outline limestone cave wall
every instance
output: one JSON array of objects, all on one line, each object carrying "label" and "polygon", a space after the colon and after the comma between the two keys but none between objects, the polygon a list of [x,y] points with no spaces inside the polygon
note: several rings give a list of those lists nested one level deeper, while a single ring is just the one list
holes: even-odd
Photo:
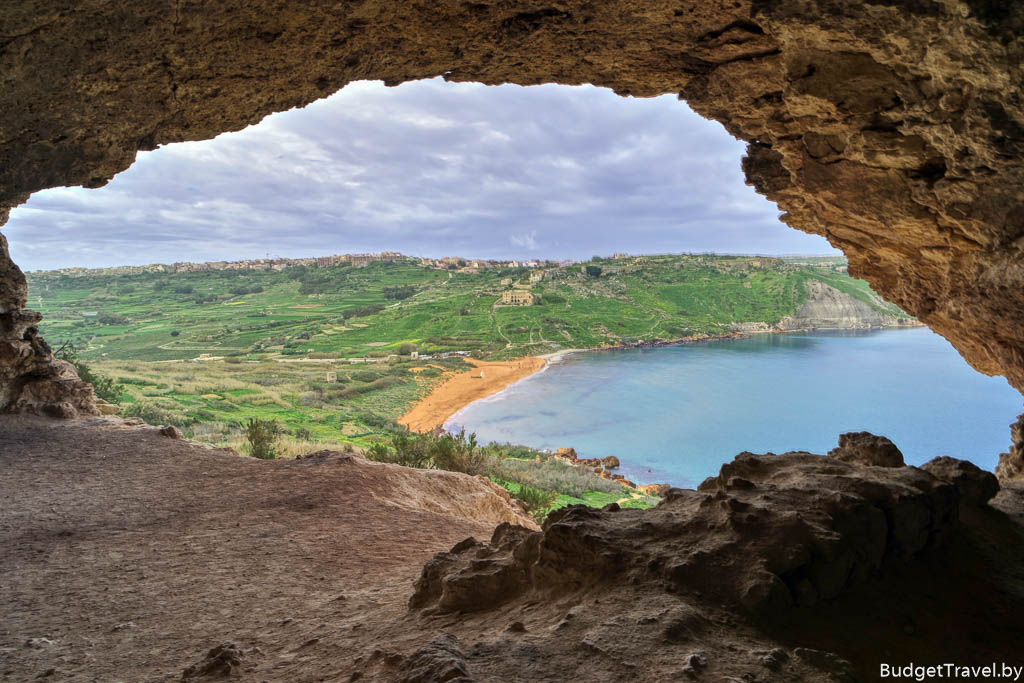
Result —
[{"label": "limestone cave wall", "polygon": [[[743,166],[749,183],[784,210],[783,221],[796,228],[824,236],[850,258],[850,272],[945,336],[980,372],[1003,375],[1024,391],[1024,109],[1022,105],[1024,5],[1000,0],[587,0],[367,0],[290,2],[261,0],[134,2],[26,0],[0,8],[0,222],[35,190],[68,185],[100,186],[132,163],[137,152],[170,142],[204,139],[257,122],[268,114],[315,101],[358,79],[382,79],[389,84],[433,76],[491,84],[590,83],[640,98],[672,92],[749,144]],[[0,253],[0,340],[21,349],[0,354],[0,409],[13,407],[14,384],[32,367],[33,377],[58,377],[65,369],[44,371],[50,354],[37,334],[25,336],[36,320],[24,310],[24,280],[4,247]],[[89,409],[80,391],[75,404]]]}]

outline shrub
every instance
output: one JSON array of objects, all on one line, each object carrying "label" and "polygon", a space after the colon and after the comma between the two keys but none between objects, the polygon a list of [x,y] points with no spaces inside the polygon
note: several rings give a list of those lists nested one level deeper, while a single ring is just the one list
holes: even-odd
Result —
[{"label": "shrub", "polygon": [[278,425],[273,421],[256,418],[250,418],[245,424],[246,438],[251,455],[256,458],[263,459],[276,459],[276,446],[279,430]]},{"label": "shrub", "polygon": [[350,377],[356,381],[365,382],[373,382],[380,376],[375,372],[366,370],[362,370],[351,373]]},{"label": "shrub", "polygon": [[170,336],[174,337],[178,337],[180,335],[180,331],[178,330],[173,330],[170,332]]},{"label": "shrub", "polygon": [[464,430],[457,435],[445,434],[437,436],[425,436],[429,440],[428,453],[435,466],[439,469],[460,472],[473,475],[478,474],[488,474],[492,468],[492,457],[482,448],[478,446],[475,434],[471,434],[467,437]]},{"label": "shrub", "polygon": [[347,319],[357,317],[365,317],[384,310],[385,306],[382,304],[374,304],[350,308],[342,311],[341,315],[343,319]]},{"label": "shrub", "polygon": [[392,419],[371,411],[365,411],[356,414],[354,417],[368,426],[386,432],[397,434],[403,434],[407,432],[407,429]]},{"label": "shrub", "polygon": [[412,296],[416,293],[416,288],[411,285],[407,285],[403,286],[389,286],[383,288],[383,292],[386,299],[393,300],[399,300],[406,299]]},{"label": "shrub", "polygon": [[400,355],[404,355],[406,356],[410,355],[417,350],[417,345],[413,343],[407,342],[400,345],[398,352]]},{"label": "shrub", "polygon": [[302,393],[299,398],[300,404],[307,407],[320,408],[325,405],[325,394],[319,391],[311,391]]},{"label": "shrub", "polygon": [[592,265],[587,265],[585,269],[588,276],[593,277],[598,277],[602,274],[602,269],[600,266]]},{"label": "shrub", "polygon": [[171,425],[181,427],[188,427],[195,423],[196,419],[185,414],[149,401],[137,401],[122,408],[119,414],[123,417],[137,417],[149,424],[156,426],[163,425]]},{"label": "shrub", "polygon": [[540,463],[507,458],[497,463],[495,472],[499,478],[524,485],[553,491],[573,497],[581,497],[586,491],[597,491],[615,493],[622,491],[622,485],[615,481],[601,478],[590,472],[553,459]]},{"label": "shrub", "polygon": [[100,324],[107,325],[121,325],[129,323],[129,319],[123,315],[111,313],[102,312],[96,317]]},{"label": "shrub", "polygon": [[417,468],[427,468],[432,464],[429,452],[430,440],[420,438],[416,435],[400,434],[393,436],[391,448],[381,443],[372,444],[367,455],[373,460]]},{"label": "shrub", "polygon": [[512,495],[523,503],[529,513],[535,517],[539,523],[542,523],[547,516],[549,510],[554,504],[557,498],[557,492],[523,485],[520,485],[518,491],[512,493]]}]

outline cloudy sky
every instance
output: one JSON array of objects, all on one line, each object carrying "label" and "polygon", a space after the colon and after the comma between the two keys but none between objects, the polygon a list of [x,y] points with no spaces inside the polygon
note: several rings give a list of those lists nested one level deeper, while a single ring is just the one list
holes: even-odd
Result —
[{"label": "cloudy sky", "polygon": [[156,263],[393,250],[415,255],[493,258],[588,258],[594,254],[708,251],[784,254],[836,254],[824,239],[799,233],[780,224],[776,207],[744,185],[739,163],[745,146],[671,96],[654,99],[619,98],[610,91],[587,86],[491,87],[432,80],[388,88],[377,82],[360,82],[306,108],[272,115],[256,126],[209,141],[177,144],[139,155],[136,164],[100,190],[69,188],[41,192],[15,211],[5,229],[16,261],[25,269]]}]

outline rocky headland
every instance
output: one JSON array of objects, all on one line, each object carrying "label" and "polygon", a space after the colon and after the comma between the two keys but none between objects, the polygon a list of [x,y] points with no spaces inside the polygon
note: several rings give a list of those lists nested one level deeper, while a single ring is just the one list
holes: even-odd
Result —
[{"label": "rocky headland", "polygon": [[903,314],[897,309],[890,313],[883,312],[884,308],[895,309],[879,298],[876,308],[825,283],[815,280],[807,282],[808,292],[808,299],[794,315],[785,317],[770,329],[776,331],[802,331],[820,329],[860,329],[906,327],[920,326],[920,322]]}]

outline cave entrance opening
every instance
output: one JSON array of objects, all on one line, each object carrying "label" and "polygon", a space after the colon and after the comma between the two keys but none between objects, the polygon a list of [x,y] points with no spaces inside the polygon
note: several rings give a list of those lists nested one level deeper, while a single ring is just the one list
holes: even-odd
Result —
[{"label": "cave entrance opening", "polygon": [[[59,344],[70,340],[102,369],[130,357],[138,363],[197,360],[212,368],[214,363],[254,352],[320,359],[340,350],[326,347],[321,337],[354,332],[359,339],[343,346],[342,355],[381,356],[397,339],[365,336],[366,322],[351,322],[341,310],[335,324],[303,324],[332,293],[313,275],[291,279],[302,301],[288,301],[293,324],[279,335],[258,327],[280,313],[272,303],[247,311],[246,302],[270,292],[255,274],[274,272],[285,263],[307,271],[338,266],[340,252],[362,255],[399,252],[428,258],[426,267],[457,272],[474,264],[588,261],[595,255],[716,252],[765,255],[836,254],[822,238],[793,231],[779,222],[774,206],[745,186],[737,160],[744,146],[671,96],[637,100],[588,86],[490,87],[435,79],[388,88],[373,82],[360,82],[303,109],[272,115],[256,126],[208,141],[176,144],[140,155],[136,164],[102,189],[65,188],[40,192],[13,213],[9,228],[18,260],[31,267],[137,266],[114,276],[162,281],[161,293],[177,296],[157,318],[139,321],[141,287],[127,282],[55,307],[46,297],[65,287],[35,275],[32,304],[48,313],[47,335]],[[193,432],[216,440],[231,432],[216,426],[226,405],[318,410],[330,402],[318,391],[296,391],[297,404],[259,388],[184,372],[171,383],[144,372],[127,376],[150,420],[192,422]],[[553,325],[497,324],[495,332],[508,346],[552,344],[551,350],[579,343],[580,335]],[[661,319],[695,314],[678,305],[653,314],[648,331],[652,341],[694,331],[688,319],[672,325]],[[205,273],[240,273],[245,282],[229,287],[169,282],[170,271],[202,279]],[[372,410],[339,422],[339,440],[370,427],[382,415]],[[612,320],[596,322],[607,345],[648,340],[617,330]],[[597,274],[585,295],[614,301],[630,295],[603,285]],[[776,319],[742,319],[751,333]],[[258,399],[231,401],[232,392],[252,392]],[[605,276],[624,265],[601,259]],[[298,438],[312,432],[308,425],[291,425]],[[203,315],[203,307],[219,308],[229,315]],[[771,257],[762,264],[736,266],[773,270]],[[203,406],[174,400],[195,396]],[[170,404],[157,394],[170,386]],[[395,294],[410,283],[389,283]],[[735,268],[727,263],[713,266],[716,272]],[[510,278],[532,287],[532,277]],[[443,326],[432,338],[446,338]],[[838,258],[827,268],[842,269]]]}]

